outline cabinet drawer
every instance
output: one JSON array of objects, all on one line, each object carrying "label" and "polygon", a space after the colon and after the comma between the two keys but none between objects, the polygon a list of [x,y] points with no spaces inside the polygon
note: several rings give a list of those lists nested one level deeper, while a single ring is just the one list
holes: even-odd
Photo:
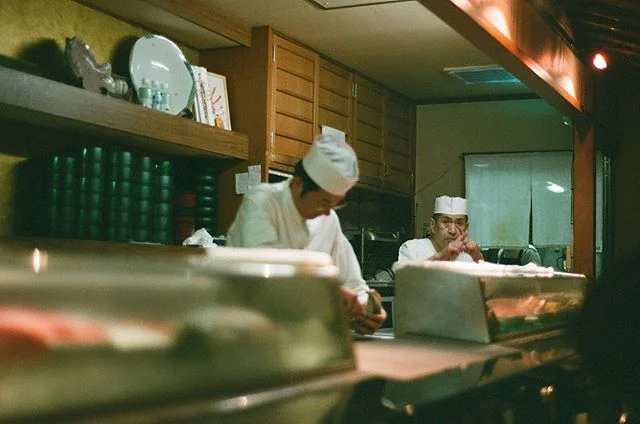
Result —
[{"label": "cabinet drawer", "polygon": [[385,161],[389,167],[389,168],[397,170],[406,172],[408,173],[411,169],[411,162],[410,158],[390,151],[385,151]]},{"label": "cabinet drawer", "polygon": [[313,138],[313,123],[293,118],[289,116],[278,113],[276,115],[276,121],[275,134],[298,140],[305,142],[311,143]]},{"label": "cabinet drawer", "polygon": [[356,140],[365,142],[379,146],[383,146],[383,133],[381,129],[373,127],[363,123],[357,122],[355,128],[355,132]]},{"label": "cabinet drawer", "polygon": [[385,148],[389,151],[408,157],[412,156],[412,144],[411,140],[401,138],[393,134],[387,133],[385,136]]},{"label": "cabinet drawer", "polygon": [[360,141],[356,141],[354,148],[359,159],[365,160],[372,163],[378,164],[382,164],[382,148],[378,146],[373,145]]},{"label": "cabinet drawer", "polygon": [[309,101],[292,96],[282,92],[276,92],[276,112],[280,113],[311,122],[313,121],[313,103]]},{"label": "cabinet drawer", "polygon": [[276,54],[276,65],[279,70],[284,70],[290,73],[304,78],[313,82],[315,73],[315,63],[313,53],[307,51],[301,47],[295,45],[279,39],[276,43],[277,47]]},{"label": "cabinet drawer", "polygon": [[385,123],[385,130],[389,133],[397,136],[406,140],[411,139],[412,131],[412,125],[409,124],[403,121],[395,120],[391,119],[387,119]]},{"label": "cabinet drawer", "polygon": [[277,91],[287,93],[293,96],[310,101],[313,101],[314,86],[313,82],[282,70],[278,68],[276,75],[276,87]]},{"label": "cabinet drawer", "polygon": [[274,152],[278,155],[283,155],[288,157],[294,159],[294,162],[304,157],[310,147],[310,143],[305,142],[281,136],[276,136],[274,140]]},{"label": "cabinet drawer", "polygon": [[399,191],[406,193],[411,193],[412,189],[412,184],[410,180],[411,176],[410,172],[402,172],[397,170],[391,169],[387,169],[387,173],[385,177],[385,186],[393,189]]},{"label": "cabinet drawer", "polygon": [[359,181],[369,184],[378,185],[378,187],[381,183],[382,170],[380,165],[369,162],[365,160],[358,160],[360,174]]},{"label": "cabinet drawer", "polygon": [[325,125],[339,130],[345,132],[348,136],[349,128],[349,117],[339,114],[327,109],[320,107],[318,111],[318,122],[320,126]]},{"label": "cabinet drawer", "polygon": [[357,82],[357,101],[359,105],[366,105],[381,112],[382,112],[384,103],[384,90],[383,88],[361,79]]},{"label": "cabinet drawer", "polygon": [[328,90],[324,88],[320,88],[319,93],[319,106],[328,109],[345,116],[349,116],[349,98],[340,95]]},{"label": "cabinet drawer", "polygon": [[374,127],[378,128],[382,128],[383,124],[383,115],[381,111],[375,109],[365,105],[358,105],[356,115],[358,122],[362,122]]},{"label": "cabinet drawer", "polygon": [[352,75],[351,73],[325,61],[321,61],[319,77],[320,88],[321,87],[346,97],[350,97],[352,90]]},{"label": "cabinet drawer", "polygon": [[385,112],[387,116],[393,119],[397,120],[402,121],[410,125],[414,120],[414,111],[413,104],[409,102],[403,102],[389,97],[385,103]]}]

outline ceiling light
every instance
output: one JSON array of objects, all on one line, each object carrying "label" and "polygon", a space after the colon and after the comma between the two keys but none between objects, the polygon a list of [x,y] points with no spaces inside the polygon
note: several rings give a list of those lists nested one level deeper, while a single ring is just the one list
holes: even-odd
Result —
[{"label": "ceiling light", "polygon": [[600,52],[598,52],[593,55],[592,59],[592,63],[595,68],[596,69],[601,71],[607,68],[608,66],[608,62],[606,56]]},{"label": "ceiling light", "polygon": [[442,68],[444,72],[452,76],[461,80],[466,84],[502,84],[506,83],[515,84],[522,84],[519,80],[499,65],[485,65],[483,66],[449,67]]},{"label": "ceiling light", "polygon": [[315,5],[322,9],[326,10],[352,7],[374,5],[384,4],[391,3],[407,1],[410,0],[309,0]]}]

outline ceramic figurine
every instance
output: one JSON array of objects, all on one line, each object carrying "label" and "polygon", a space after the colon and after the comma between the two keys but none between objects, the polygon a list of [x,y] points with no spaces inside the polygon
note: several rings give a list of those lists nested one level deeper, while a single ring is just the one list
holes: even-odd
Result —
[{"label": "ceramic figurine", "polygon": [[68,67],[74,76],[81,79],[83,87],[88,90],[99,93],[107,94],[114,97],[124,98],[128,97],[129,89],[127,82],[111,74],[111,63],[99,64],[97,63],[89,45],[80,37],[66,38],[65,54]]}]

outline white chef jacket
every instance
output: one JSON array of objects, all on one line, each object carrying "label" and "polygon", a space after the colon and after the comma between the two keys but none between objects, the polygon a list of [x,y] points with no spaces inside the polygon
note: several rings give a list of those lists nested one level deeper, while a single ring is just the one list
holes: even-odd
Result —
[{"label": "white chef jacket", "polygon": [[[399,261],[404,260],[424,260],[430,258],[436,254],[437,252],[432,242],[429,238],[424,238],[422,239],[411,239],[402,244],[399,250],[398,259]],[[473,262],[473,258],[468,254],[462,251],[453,261]]]},{"label": "white chef jacket", "polygon": [[332,210],[329,215],[325,215],[309,220],[303,218],[295,206],[290,188],[290,179],[277,183],[265,183],[255,186],[245,195],[235,219],[227,234],[227,245],[234,247],[263,247],[303,249],[328,253],[338,268],[343,285],[360,295],[364,294],[369,288],[363,279],[358,261],[351,245],[342,232],[337,214]]}]

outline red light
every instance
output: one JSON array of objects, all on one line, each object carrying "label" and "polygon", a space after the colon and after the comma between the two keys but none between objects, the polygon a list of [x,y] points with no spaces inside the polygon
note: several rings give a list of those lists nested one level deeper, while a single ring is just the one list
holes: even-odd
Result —
[{"label": "red light", "polygon": [[608,65],[606,57],[601,53],[596,53],[593,57],[592,62],[593,66],[598,70],[602,70],[606,69]]}]

